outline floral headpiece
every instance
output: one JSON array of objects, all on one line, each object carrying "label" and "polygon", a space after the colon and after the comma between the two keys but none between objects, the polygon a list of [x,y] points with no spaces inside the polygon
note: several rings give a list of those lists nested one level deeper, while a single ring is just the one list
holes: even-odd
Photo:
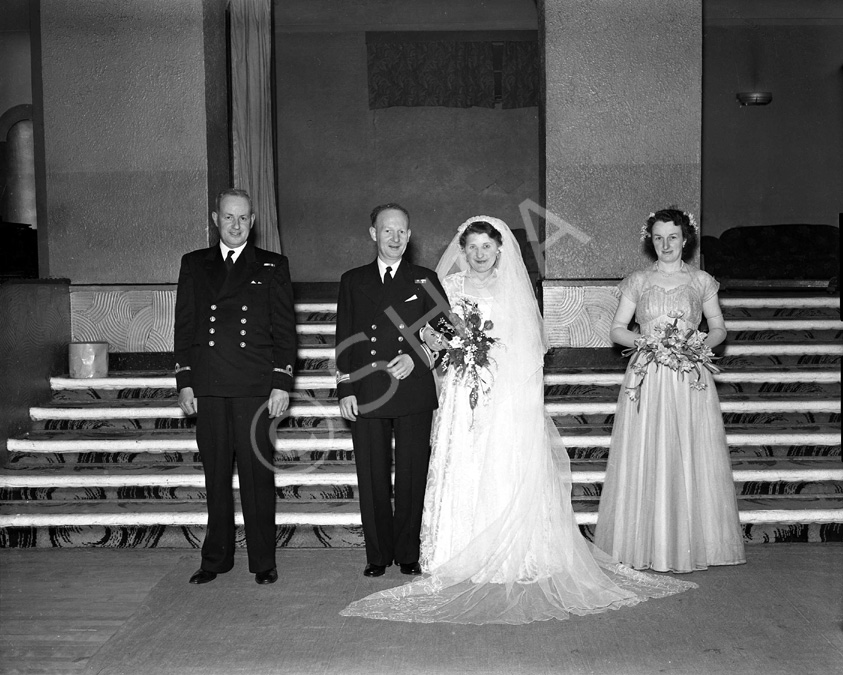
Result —
[{"label": "floral headpiece", "polygon": [[[640,233],[640,240],[643,241],[652,235],[651,234],[648,229],[648,225],[649,220],[655,217],[655,213],[651,212],[648,216],[647,221],[641,226]],[[699,233],[699,226],[692,212],[682,212],[688,219],[691,226],[695,233]]]}]

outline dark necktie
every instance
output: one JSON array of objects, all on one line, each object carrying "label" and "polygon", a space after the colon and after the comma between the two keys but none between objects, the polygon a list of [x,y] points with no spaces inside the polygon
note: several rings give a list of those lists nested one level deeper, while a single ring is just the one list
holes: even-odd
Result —
[{"label": "dark necktie", "polygon": [[389,288],[393,280],[392,273],[392,268],[388,266],[386,269],[383,279],[383,284],[385,289]]},{"label": "dark necktie", "polygon": [[230,250],[226,258],[225,263],[226,268],[227,272],[230,272],[234,265],[234,251]]}]

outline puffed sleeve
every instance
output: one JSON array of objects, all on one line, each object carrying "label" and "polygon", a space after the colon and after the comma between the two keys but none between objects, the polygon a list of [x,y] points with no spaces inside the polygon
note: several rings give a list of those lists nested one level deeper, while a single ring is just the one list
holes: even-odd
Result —
[{"label": "puffed sleeve", "polygon": [[720,285],[711,275],[704,271],[699,270],[696,276],[696,281],[701,293],[702,301],[706,302],[715,296],[718,292]]},{"label": "puffed sleeve", "polygon": [[618,288],[621,294],[636,305],[640,296],[644,278],[643,274],[639,272],[635,272],[625,278],[618,284]]}]

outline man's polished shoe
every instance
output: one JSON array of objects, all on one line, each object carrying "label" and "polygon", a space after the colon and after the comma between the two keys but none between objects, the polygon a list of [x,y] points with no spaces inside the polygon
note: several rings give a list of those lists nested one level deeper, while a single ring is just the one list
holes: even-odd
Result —
[{"label": "man's polished shoe", "polygon": [[255,574],[255,579],[256,583],[261,584],[270,584],[275,583],[278,579],[277,568],[273,568],[267,571],[261,572]]},{"label": "man's polished shoe", "polygon": [[364,576],[369,577],[377,577],[382,576],[385,572],[387,566],[368,563],[364,570]]},{"label": "man's polished shoe", "polygon": [[414,562],[416,563],[400,564],[400,570],[402,574],[409,575],[421,575],[422,571],[420,566],[418,562]]},{"label": "man's polished shoe", "polygon": [[203,569],[199,569],[189,578],[189,583],[194,584],[203,584],[208,583],[214,580],[217,576],[217,574]]}]

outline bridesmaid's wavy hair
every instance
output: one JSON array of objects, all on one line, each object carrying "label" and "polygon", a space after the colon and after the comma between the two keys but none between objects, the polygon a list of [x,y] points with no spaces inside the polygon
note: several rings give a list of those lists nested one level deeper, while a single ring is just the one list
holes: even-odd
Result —
[{"label": "bridesmaid's wavy hair", "polygon": [[485,221],[475,221],[467,226],[460,236],[459,241],[460,248],[464,250],[468,236],[472,234],[485,234],[495,241],[498,246],[503,246],[502,234],[490,223]]},{"label": "bridesmaid's wavy hair", "polygon": [[646,234],[643,241],[646,252],[653,257],[657,258],[652,239],[652,229],[654,224],[659,221],[664,222],[671,222],[681,228],[683,237],[686,242],[682,252],[682,258],[684,259],[692,255],[698,243],[698,234],[691,222],[689,214],[675,207],[671,207],[657,211],[649,216],[643,229]]}]

